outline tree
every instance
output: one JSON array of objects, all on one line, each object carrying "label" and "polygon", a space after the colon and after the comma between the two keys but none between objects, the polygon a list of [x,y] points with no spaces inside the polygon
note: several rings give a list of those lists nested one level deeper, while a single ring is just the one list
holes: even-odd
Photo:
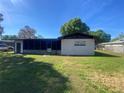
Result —
[{"label": "tree", "polygon": [[42,39],[43,37],[44,36],[38,35],[34,38],[38,39]]},{"label": "tree", "polygon": [[124,33],[122,31],[122,33],[117,36],[117,37],[112,39],[112,41],[115,41],[123,39],[124,41]]},{"label": "tree", "polygon": [[36,31],[37,30],[35,30],[29,26],[26,26],[20,30],[18,34],[18,38],[21,39],[35,39],[36,35],[35,37]]},{"label": "tree", "polygon": [[109,42],[111,39],[111,35],[106,33],[102,30],[101,29],[94,32],[94,31],[89,32],[89,34],[95,37],[96,37],[96,41],[97,45],[99,43],[105,42]]},{"label": "tree", "polygon": [[88,34],[88,32],[90,29],[86,24],[82,22],[80,18],[76,18],[72,19],[68,22],[64,24],[61,28],[60,32],[63,36],[66,35],[76,33],[84,33]]},{"label": "tree", "polygon": [[3,20],[3,14],[0,13],[0,40],[2,37],[2,35],[4,31],[2,25],[1,27],[1,23]]},{"label": "tree", "polygon": [[17,39],[19,38],[15,35],[3,35],[2,38],[2,40],[10,40]]}]

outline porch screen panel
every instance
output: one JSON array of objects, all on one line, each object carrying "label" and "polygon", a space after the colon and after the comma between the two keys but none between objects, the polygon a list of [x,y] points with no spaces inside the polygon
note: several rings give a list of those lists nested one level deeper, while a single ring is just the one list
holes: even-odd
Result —
[{"label": "porch screen panel", "polygon": [[27,39],[29,40],[24,40],[23,44],[24,42],[23,47],[25,50],[40,50],[41,48],[41,41],[39,40],[31,39]]},{"label": "porch screen panel", "polygon": [[34,49],[37,50],[41,50],[41,40],[34,40]]},{"label": "porch screen panel", "polygon": [[52,43],[52,50],[57,50],[57,40],[53,40]]},{"label": "porch screen panel", "polygon": [[23,40],[23,49],[25,50],[29,50],[30,48],[30,44],[29,40]]},{"label": "porch screen panel", "polygon": [[44,39],[42,39],[40,45],[41,45],[41,49],[44,50],[48,49],[47,48],[46,44],[46,40]]},{"label": "porch screen panel", "polygon": [[57,40],[57,49],[56,47],[57,50],[61,50],[61,40]]}]

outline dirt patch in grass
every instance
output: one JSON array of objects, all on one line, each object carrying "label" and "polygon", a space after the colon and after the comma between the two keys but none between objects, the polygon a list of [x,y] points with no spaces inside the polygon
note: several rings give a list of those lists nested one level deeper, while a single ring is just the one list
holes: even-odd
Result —
[{"label": "dirt patch in grass", "polygon": [[88,78],[91,79],[93,81],[100,83],[104,85],[113,91],[117,92],[118,91],[122,92],[123,93],[124,93],[124,75],[119,74],[115,73],[116,74],[111,74],[107,75],[109,74],[104,74],[96,72],[93,72],[91,76]]}]

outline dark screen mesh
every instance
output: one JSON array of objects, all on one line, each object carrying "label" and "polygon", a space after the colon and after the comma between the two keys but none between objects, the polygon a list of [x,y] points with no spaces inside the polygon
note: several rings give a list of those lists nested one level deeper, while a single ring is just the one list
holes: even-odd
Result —
[{"label": "dark screen mesh", "polygon": [[53,50],[61,50],[61,40],[55,39],[26,39],[28,40],[23,40],[23,49],[26,50],[47,50],[47,48],[51,48]]}]

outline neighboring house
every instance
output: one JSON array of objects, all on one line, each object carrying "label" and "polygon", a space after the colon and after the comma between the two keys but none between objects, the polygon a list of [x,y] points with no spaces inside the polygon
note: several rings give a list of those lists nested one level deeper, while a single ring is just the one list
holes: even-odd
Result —
[{"label": "neighboring house", "polygon": [[50,54],[67,55],[94,55],[95,43],[94,37],[89,35],[78,33],[75,34],[73,34],[60,37],[56,39],[21,39],[15,40],[15,53],[34,54]]},{"label": "neighboring house", "polygon": [[97,48],[103,50],[107,50],[117,53],[123,53],[124,55],[124,39],[120,39],[122,40],[113,41],[115,42],[102,43],[97,46]]}]

